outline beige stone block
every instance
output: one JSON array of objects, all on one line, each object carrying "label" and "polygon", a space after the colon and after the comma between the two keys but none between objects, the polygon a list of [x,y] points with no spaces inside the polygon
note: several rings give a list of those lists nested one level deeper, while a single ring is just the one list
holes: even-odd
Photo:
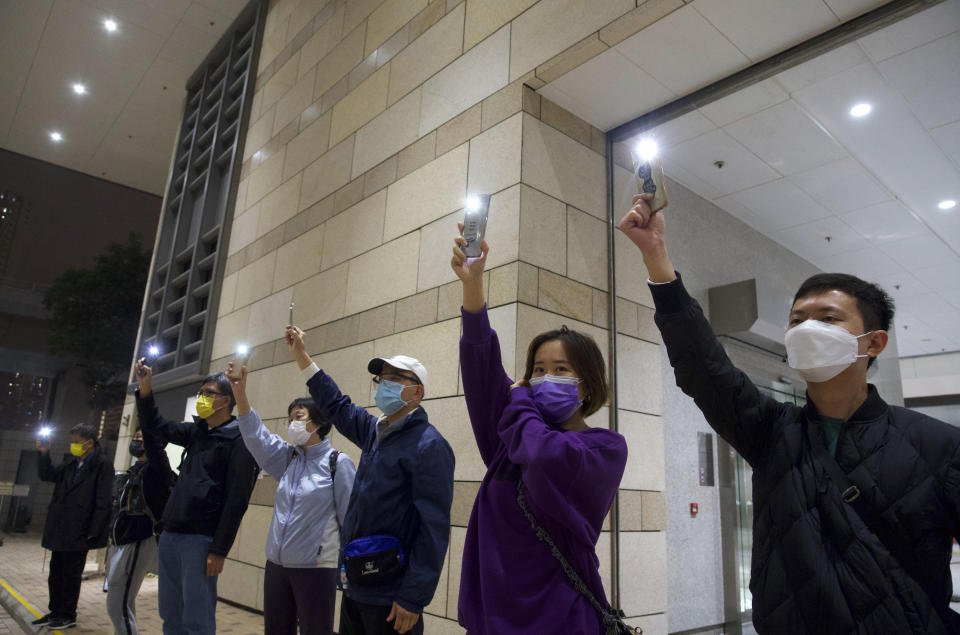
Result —
[{"label": "beige stone block", "polygon": [[277,254],[273,252],[248,265],[239,271],[239,276],[237,285],[236,306],[242,307],[264,297],[270,293]]},{"label": "beige stone block", "polygon": [[606,50],[608,46],[598,38],[595,32],[552,58],[536,68],[536,76],[544,81],[549,83],[571,71]]},{"label": "beige stone block", "polygon": [[621,531],[641,531],[642,527],[642,491],[621,489],[619,492],[619,527]]},{"label": "beige stone block", "polygon": [[[373,342],[366,342],[313,357],[319,368],[328,374],[337,384],[342,394],[349,396],[354,403],[363,407],[373,405],[373,385],[371,376],[367,371],[367,364],[375,355]],[[353,456],[359,461],[359,452]]]},{"label": "beige stone block", "polygon": [[295,320],[301,328],[306,329],[335,320],[343,316],[345,311],[346,287],[348,267],[346,263],[339,266],[315,275],[295,285],[293,289],[293,300],[295,304]]},{"label": "beige stone block", "polygon": [[519,182],[521,177],[522,114],[517,114],[471,139],[468,178],[468,192],[473,193],[491,193],[498,192]]},{"label": "beige stone block", "polygon": [[235,216],[244,212],[247,208],[246,202],[247,188],[249,181],[242,178],[238,186],[237,196],[235,201],[234,210],[234,214]]},{"label": "beige stone block", "polygon": [[348,90],[352,91],[374,74],[378,67],[377,62],[377,58],[376,51],[366,56],[347,76]]},{"label": "beige stone block", "polygon": [[257,228],[257,236],[263,236],[277,228],[297,214],[301,185],[301,173],[298,173],[271,192],[262,200]]},{"label": "beige stone block", "polygon": [[367,23],[366,38],[364,54],[368,55],[373,52],[391,36],[428,5],[428,0],[387,0],[370,14]]},{"label": "beige stone block", "polygon": [[408,23],[409,37],[411,41],[417,38],[455,8],[455,4],[441,2],[440,0],[431,0],[430,4]]},{"label": "beige stone block", "polygon": [[[635,412],[657,415],[662,414],[662,393],[661,360],[659,346],[651,343],[621,335],[617,337],[618,357],[618,368],[617,387],[620,407]],[[663,488],[631,487],[635,489],[661,489]]]},{"label": "beige stone block", "polygon": [[263,99],[261,105],[261,111],[264,112],[279,101],[282,96],[284,95],[296,84],[298,76],[299,51],[288,60],[277,71],[267,82],[264,87],[263,94]]},{"label": "beige stone block", "polygon": [[218,318],[214,334],[214,341],[212,347],[211,358],[216,359],[224,357],[233,351],[235,343],[247,335],[251,307],[247,305]]},{"label": "beige stone block", "polygon": [[259,223],[260,205],[258,204],[250,208],[242,214],[235,216],[231,230],[228,251],[228,255],[232,256],[251,243],[255,240],[257,236],[256,231]]},{"label": "beige stone block", "polygon": [[490,271],[490,285],[488,291],[488,305],[493,307],[517,301],[518,284],[519,262],[514,262],[504,266],[496,268]]},{"label": "beige stone block", "polygon": [[[466,631],[458,623],[455,618],[447,618],[435,615],[426,612],[423,616],[425,633],[429,633],[432,635],[465,635]],[[445,585],[442,589],[438,587],[436,594],[444,593],[447,596],[447,588]]]},{"label": "beige stone block", "polygon": [[[626,438],[630,457],[620,486],[627,489],[663,491],[665,486],[664,437],[662,417],[634,412],[619,408],[618,413],[618,429]],[[619,374],[623,373],[624,366],[629,365],[632,360],[622,360],[618,350]],[[625,393],[621,390],[618,394],[619,406],[624,406]]]},{"label": "beige stone block", "polygon": [[347,3],[346,13],[344,20],[344,31],[348,31],[359,25],[380,5],[383,0],[353,0]]},{"label": "beige stone block", "polygon": [[222,284],[220,293],[219,306],[217,313],[218,318],[234,310],[235,304],[236,287],[239,274],[234,273],[225,277]]},{"label": "beige stone block", "polygon": [[322,249],[326,225],[320,225],[284,244],[277,251],[277,259],[272,287],[274,291],[286,288],[317,273],[321,268]]},{"label": "beige stone block", "polygon": [[519,263],[518,282],[518,301],[526,303],[532,306],[537,306],[539,295],[538,283],[539,285],[539,271],[537,267],[531,265],[522,261]]},{"label": "beige stone block", "polygon": [[642,492],[643,504],[643,531],[666,531],[666,511],[665,496],[663,492],[651,491]]},{"label": "beige stone block", "polygon": [[395,181],[397,177],[398,163],[398,159],[395,155],[364,174],[364,196],[368,196],[386,187]]},{"label": "beige stone block", "polygon": [[402,178],[430,162],[437,156],[436,149],[436,140],[437,134],[434,132],[425,136],[401,151],[398,156],[398,162],[397,177]]},{"label": "beige stone block", "polygon": [[606,291],[609,287],[608,280],[608,239],[606,223],[590,215],[568,206],[567,213],[567,275],[575,280]]},{"label": "beige stone block", "polygon": [[285,126],[299,117],[301,113],[314,101],[313,94],[315,80],[314,71],[310,70],[305,76],[299,78],[292,88],[277,101],[275,119],[273,127],[273,135],[278,134]]},{"label": "beige stone block", "polygon": [[287,36],[288,43],[294,41],[303,32],[305,28],[312,32],[312,24],[307,28],[308,23],[311,23],[320,11],[328,4],[327,0],[301,0],[291,13]]},{"label": "beige stone block", "polygon": [[306,108],[301,112],[299,120],[298,132],[302,132],[322,115],[326,112],[322,107],[322,100],[315,100]]},{"label": "beige stone block", "polygon": [[415,232],[392,241],[349,261],[349,271],[347,285],[346,313],[351,314],[401,298],[416,292],[418,255],[420,250],[420,235]]},{"label": "beige stone block", "polygon": [[648,284],[648,273],[645,267],[640,251],[622,232],[616,231],[614,239],[617,295],[647,307],[654,307]]},{"label": "beige stone block", "polygon": [[[424,365],[428,374],[425,390],[427,399],[433,400],[457,395],[457,376],[459,365],[458,355],[450,355],[451,351],[458,351],[460,331],[460,320],[452,319],[375,340],[375,356],[386,357],[403,354],[415,357]],[[445,431],[437,424],[440,418],[460,417],[459,410],[443,410],[450,416],[438,417],[438,421],[432,421],[443,433]],[[458,466],[457,479],[473,480],[460,475],[460,466]],[[466,412],[464,403],[462,412],[465,422]]]},{"label": "beige stone block", "polygon": [[509,84],[481,102],[481,129],[485,130],[522,110],[523,96],[524,90],[522,81],[518,80]]},{"label": "beige stone block", "polygon": [[438,158],[394,183],[387,189],[387,205],[384,238],[388,240],[401,235],[462,207],[465,194],[468,152],[468,145],[464,145]]},{"label": "beige stone block", "polygon": [[609,328],[609,294],[597,289],[593,289],[593,324],[605,328]]},{"label": "beige stone block", "polygon": [[437,288],[438,294],[437,319],[441,320],[460,316],[460,310],[462,303],[462,286],[459,280],[442,285]]},{"label": "beige stone block", "polygon": [[436,154],[443,154],[469,140],[481,132],[481,104],[477,104],[438,128],[436,132]]},{"label": "beige stone block", "polygon": [[656,325],[654,318],[655,310],[642,305],[637,307],[638,311],[638,338],[646,340],[658,344],[662,342],[662,338],[659,329]]},{"label": "beige stone block", "polygon": [[517,366],[514,352],[517,348],[517,305],[513,304],[493,308],[488,310],[488,317],[492,328],[497,334],[500,345],[502,366],[508,377],[515,378],[522,375],[524,370],[523,366]]},{"label": "beige stone block", "polygon": [[392,302],[360,313],[357,317],[357,341],[367,341],[393,334],[394,330],[396,305]]},{"label": "beige stone block", "polygon": [[466,19],[464,35],[464,50],[470,49],[478,43],[518,16],[538,0],[500,0],[493,2],[486,0],[466,0]]},{"label": "beige stone block", "polygon": [[350,168],[353,155],[354,138],[350,137],[332,148],[326,153],[303,170],[303,176],[300,194],[299,209],[305,209],[332,193],[350,181]]},{"label": "beige stone block", "polygon": [[328,54],[333,47],[338,43],[343,23],[344,7],[340,6],[332,15],[308,40],[301,49],[301,54],[298,72],[301,77],[316,66],[319,61]]},{"label": "beige stone block", "polygon": [[395,331],[399,332],[412,329],[432,323],[437,319],[438,290],[435,288],[397,301],[396,306],[396,312]]},{"label": "beige stone block", "polygon": [[[504,264],[516,261],[519,257],[521,185],[516,185],[507,189],[494,194],[490,201],[489,217],[492,221],[487,226],[485,238],[490,248],[487,258],[486,266],[491,270]],[[489,291],[490,285],[488,279],[484,285]],[[456,234],[456,223],[453,223],[454,235]],[[447,257],[449,270],[449,251]]]},{"label": "beige stone block", "polygon": [[624,40],[664,17],[684,4],[684,0],[645,0],[638,6],[599,30],[599,39],[610,46],[614,46]]},{"label": "beige stone block", "polygon": [[643,615],[665,611],[667,604],[667,575],[666,536],[665,532],[620,532],[620,571],[644,571],[643,575],[621,575],[621,606],[627,615]]},{"label": "beige stone block", "polygon": [[454,526],[466,527],[469,521],[479,488],[481,482],[473,481],[455,481],[454,486],[454,490],[453,503],[451,509],[451,524]]},{"label": "beige stone block", "polygon": [[[457,608],[458,604],[463,554],[466,537],[466,528],[452,527],[451,530],[449,550],[451,554],[450,565],[450,572],[448,586],[448,601],[447,599],[448,612],[447,617],[455,620],[457,617]],[[461,629],[460,631],[453,631],[455,634],[465,632]],[[436,631],[430,630],[431,635]]]},{"label": "beige stone block", "polygon": [[285,151],[280,150],[261,163],[250,173],[247,197],[248,204],[253,204],[259,201],[263,196],[272,191],[283,182],[283,167]]},{"label": "beige stone block", "polygon": [[635,0],[609,0],[599,3],[588,0],[544,0],[535,5],[514,20],[511,25],[510,79],[514,79],[545,62],[635,7]]},{"label": "beige stone block", "polygon": [[415,141],[418,137],[418,133],[421,91],[415,90],[356,132],[356,149],[353,160],[352,173],[355,178],[368,170]]},{"label": "beige stone block", "polygon": [[[509,25],[464,54],[424,83],[419,134],[422,135],[454,117],[507,85],[509,60]],[[461,10],[457,8],[451,15]]]},{"label": "beige stone block", "polygon": [[331,114],[327,112],[312,123],[297,136],[287,145],[283,173],[285,180],[299,172],[326,152],[328,147]]},{"label": "beige stone block", "polygon": [[[479,452],[467,411],[465,400],[460,396],[441,399],[431,399],[423,404],[424,408],[429,414],[430,422],[437,428],[453,449],[456,458],[455,473],[455,481],[481,481],[487,471]],[[453,374],[452,391],[456,391],[456,370],[454,366]],[[433,387],[428,384],[428,397],[433,391]],[[414,351],[412,355],[420,359]],[[432,371],[428,365],[428,373]],[[452,345],[456,347],[456,341]]]},{"label": "beige stone block", "polygon": [[632,337],[639,337],[639,329],[637,305],[620,297],[616,297],[616,304],[617,331]]},{"label": "beige stone block", "polygon": [[606,207],[605,166],[603,157],[551,127],[525,113],[523,125],[523,157],[522,169],[524,182],[546,193],[602,220],[606,220]]},{"label": "beige stone block", "polygon": [[391,78],[388,99],[389,105],[394,103],[423,83],[427,79],[446,66],[460,55],[463,31],[463,8],[458,8],[447,15],[416,39],[412,39],[409,45],[394,57],[391,62]]},{"label": "beige stone block", "polygon": [[382,190],[376,194],[364,200],[329,220],[326,224],[327,229],[326,238],[323,244],[321,268],[325,270],[380,245],[382,238],[386,198],[386,191]]},{"label": "beige stone block", "polygon": [[521,185],[520,214],[520,256],[523,261],[560,274],[566,274],[566,239],[567,224],[566,220],[567,206],[562,202],[525,185]]},{"label": "beige stone block", "polygon": [[[249,394],[251,404],[264,420],[275,419],[276,423],[268,426],[275,433],[279,433],[286,428],[287,408],[290,402],[295,398],[306,396],[307,392],[303,376],[295,362],[289,360],[289,355],[287,361],[253,373],[249,375],[248,385],[251,389],[256,384],[257,395]],[[283,475],[274,475],[278,478]]]},{"label": "beige stone block", "polygon": [[313,96],[314,100],[319,98],[331,88],[363,59],[363,51],[364,29],[362,25],[349,31],[346,37],[332,48],[326,56],[317,64],[316,81]]},{"label": "beige stone block", "polygon": [[541,121],[560,131],[584,145],[592,149],[592,126],[550,101],[542,98],[541,103]]},{"label": "beige stone block", "polygon": [[[228,558],[224,563],[224,568],[218,579],[218,596],[241,605],[251,607],[256,605],[258,596],[262,596],[262,588],[263,568]],[[262,565],[266,553],[262,553],[258,565]]]},{"label": "beige stone block", "polygon": [[358,203],[364,198],[363,193],[363,179],[358,177],[346,185],[337,190],[333,196],[334,202],[334,214],[337,214]]},{"label": "beige stone block", "polygon": [[409,24],[399,30],[376,50],[376,63],[377,67],[384,65],[406,47],[410,39],[410,31]]},{"label": "beige stone block", "polygon": [[571,318],[521,304],[517,308],[517,347],[516,368],[518,372],[525,368],[527,348],[531,340],[537,335],[543,332],[559,328],[563,325],[592,337],[597,344],[605,360],[608,358],[608,332],[591,324],[581,322]]},{"label": "beige stone block", "polygon": [[359,128],[385,110],[387,90],[389,75],[389,66],[384,66],[359,85],[342,99],[333,109],[330,138],[332,144],[338,143]]},{"label": "beige stone block", "polygon": [[243,161],[249,159],[255,152],[261,148],[271,139],[273,132],[273,125],[276,109],[271,107],[267,112],[258,118],[254,123],[249,126],[244,146]]},{"label": "beige stone block", "polygon": [[591,322],[593,309],[592,290],[588,287],[565,277],[553,273],[541,268],[539,282],[539,306],[544,309],[587,322]]}]

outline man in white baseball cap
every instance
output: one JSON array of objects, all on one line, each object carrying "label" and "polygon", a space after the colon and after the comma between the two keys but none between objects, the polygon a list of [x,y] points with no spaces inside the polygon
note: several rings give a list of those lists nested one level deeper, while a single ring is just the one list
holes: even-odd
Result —
[{"label": "man in white baseball cap", "polygon": [[344,585],[339,635],[394,635],[398,633],[423,634],[422,612],[434,596],[448,546],[455,456],[449,444],[431,423],[420,404],[425,394],[427,371],[417,359],[403,355],[373,358],[367,366],[377,387],[374,403],[384,414],[377,418],[342,394],[333,379],[318,367],[306,352],[301,329],[288,325],[285,339],[307,382],[308,389],[318,408],[326,415],[337,430],[360,448],[362,452],[341,534],[341,575]]}]

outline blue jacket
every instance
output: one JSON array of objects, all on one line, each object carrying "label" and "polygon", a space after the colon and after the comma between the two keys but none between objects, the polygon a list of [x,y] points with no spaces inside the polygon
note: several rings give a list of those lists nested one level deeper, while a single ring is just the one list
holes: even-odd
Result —
[{"label": "blue jacket", "polygon": [[403,426],[378,443],[376,430],[378,419],[343,395],[333,380],[314,365],[304,371],[315,370],[307,383],[311,396],[341,434],[358,446],[362,453],[341,535],[343,545],[355,539],[372,535],[392,535],[400,540],[407,558],[407,568],[399,579],[382,585],[370,586],[350,585],[347,595],[358,602],[389,607],[394,601],[406,610],[420,614],[434,596],[448,547],[455,458],[450,445],[428,421],[426,412],[421,407],[411,413]]},{"label": "blue jacket", "polygon": [[304,448],[292,446],[276,434],[270,433],[255,410],[251,409],[247,414],[238,416],[239,427],[246,447],[263,470],[279,481],[274,500],[274,511],[266,543],[266,558],[275,564],[289,568],[337,567],[340,547],[339,526],[343,523],[356,471],[352,460],[344,452],[337,455],[336,472],[331,483],[330,464],[332,448],[328,439]]}]

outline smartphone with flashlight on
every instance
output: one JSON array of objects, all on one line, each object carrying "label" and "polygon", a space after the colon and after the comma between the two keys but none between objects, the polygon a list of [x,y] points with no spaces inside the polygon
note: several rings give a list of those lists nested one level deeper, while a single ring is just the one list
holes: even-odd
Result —
[{"label": "smartphone with flashlight on", "polygon": [[[147,347],[146,355],[143,357],[147,358],[143,361],[151,363],[158,357],[160,352],[159,348],[156,344],[152,344]],[[145,368],[140,368],[137,372],[138,376],[145,377],[147,373]]]},{"label": "smartphone with flashlight on", "polygon": [[491,195],[481,194],[468,196],[465,204],[462,236],[467,243],[463,248],[464,254],[470,259],[482,256],[482,249],[481,245],[484,237],[488,216]]},{"label": "smartphone with flashlight on", "polygon": [[644,194],[648,193],[654,195],[653,199],[648,202],[652,213],[662,209],[668,204],[667,193],[664,181],[662,166],[659,158],[656,144],[651,140],[642,140],[632,151],[634,171],[639,193]]},{"label": "smartphone with flashlight on", "polygon": [[232,371],[229,376],[231,379],[238,380],[242,379],[242,367],[247,364],[250,356],[250,350],[248,346],[244,344],[240,344],[236,347]]}]

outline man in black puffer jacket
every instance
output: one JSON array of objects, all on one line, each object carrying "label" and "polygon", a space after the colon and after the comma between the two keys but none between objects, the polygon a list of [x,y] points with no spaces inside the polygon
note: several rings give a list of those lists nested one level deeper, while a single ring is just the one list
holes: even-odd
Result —
[{"label": "man in black puffer jacket", "polygon": [[878,287],[846,274],[819,274],[806,281],[795,296],[785,341],[789,362],[809,383],[805,408],[766,397],[729,360],[697,303],[687,294],[668,257],[664,243],[664,216],[649,210],[649,195],[640,195],[619,227],[641,250],[648,271],[658,324],[680,388],[693,398],[711,426],[753,466],[754,532],[751,584],[754,625],[759,633],[780,633],[889,635],[960,632],[960,616],[950,610],[952,538],[960,536],[960,429],[910,410],[886,404],[866,380],[867,368],[886,345],[893,314],[892,300]]}]

